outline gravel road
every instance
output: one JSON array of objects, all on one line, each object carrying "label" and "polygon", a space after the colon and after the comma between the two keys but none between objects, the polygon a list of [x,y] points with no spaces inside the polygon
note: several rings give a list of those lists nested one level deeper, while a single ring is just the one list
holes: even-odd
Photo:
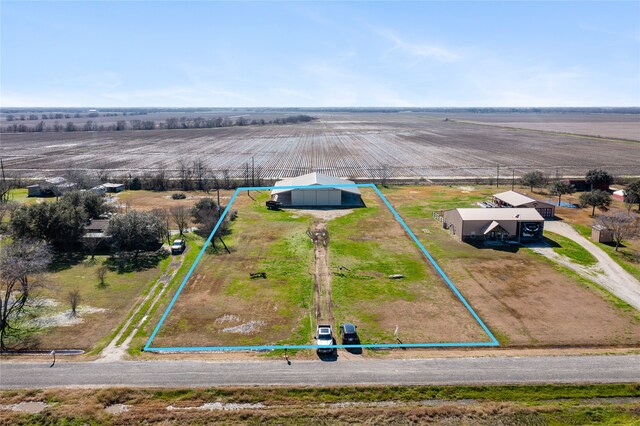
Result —
[{"label": "gravel road", "polygon": [[414,360],[376,360],[341,362],[305,361],[292,360],[289,366],[284,360],[243,362],[147,361],[100,363],[61,362],[50,368],[48,362],[28,363],[0,362],[0,389],[25,388],[124,386],[141,387],[193,387],[244,385],[351,385],[355,384],[404,385],[504,384],[515,383],[577,383],[640,382],[640,355],[604,356],[573,356],[449,358]]}]

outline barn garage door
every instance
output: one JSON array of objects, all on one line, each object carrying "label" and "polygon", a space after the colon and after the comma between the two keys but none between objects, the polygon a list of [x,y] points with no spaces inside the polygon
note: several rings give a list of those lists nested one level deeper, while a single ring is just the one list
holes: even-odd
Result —
[{"label": "barn garage door", "polygon": [[327,205],[334,206],[338,206],[342,204],[341,200],[342,196],[342,194],[340,190],[331,190],[326,192],[328,192],[328,200]]},{"label": "barn garage door", "polygon": [[341,191],[337,190],[317,189],[319,190],[308,189],[292,190],[291,205],[296,206],[341,206]]},{"label": "barn garage door", "polygon": [[303,190],[303,198],[304,200],[303,205],[308,206],[313,206],[317,205],[317,194],[316,196],[317,191],[313,190]]},{"label": "barn garage door", "polygon": [[320,206],[329,205],[329,191],[327,190],[318,190],[317,192],[316,190],[316,195],[317,205]]}]

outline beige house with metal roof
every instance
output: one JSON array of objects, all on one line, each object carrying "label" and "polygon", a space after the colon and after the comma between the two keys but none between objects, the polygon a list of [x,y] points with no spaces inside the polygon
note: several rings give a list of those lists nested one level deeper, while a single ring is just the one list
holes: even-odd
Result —
[{"label": "beige house with metal roof", "polygon": [[459,208],[443,212],[443,227],[447,229],[461,241],[485,241],[489,240],[500,241],[517,241],[517,242],[538,240],[542,239],[544,224],[544,219],[535,208]]},{"label": "beige house with metal roof", "polygon": [[[275,187],[271,192],[271,199],[286,207],[359,207],[364,205],[358,187],[352,186],[344,186],[356,184],[352,181],[315,172],[304,175],[279,181],[275,183]],[[324,186],[324,188],[317,188],[317,186]]]},{"label": "beige house with metal roof", "polygon": [[555,205],[534,199],[518,192],[512,190],[493,195],[493,200],[499,207],[516,208],[535,208],[543,218],[553,218],[555,214]]}]

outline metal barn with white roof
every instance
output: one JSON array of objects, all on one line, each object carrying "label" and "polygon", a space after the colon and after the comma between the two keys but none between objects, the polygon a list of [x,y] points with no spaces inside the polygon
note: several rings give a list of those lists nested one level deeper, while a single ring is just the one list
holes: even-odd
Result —
[{"label": "metal barn with white roof", "polygon": [[555,205],[535,199],[515,191],[508,191],[496,194],[493,197],[494,202],[500,207],[515,208],[535,208],[540,214],[542,216],[546,218],[553,218],[555,214]]},{"label": "metal barn with white roof", "polygon": [[[293,178],[281,180],[275,183],[275,187],[271,192],[271,199],[280,203],[285,207],[359,207],[364,205],[361,197],[361,193],[357,187],[353,186],[344,187],[340,185],[354,185],[353,181],[334,177],[320,173],[315,172]],[[318,186],[327,186],[324,188],[315,188]],[[286,188],[288,187],[300,187],[298,188]]]}]

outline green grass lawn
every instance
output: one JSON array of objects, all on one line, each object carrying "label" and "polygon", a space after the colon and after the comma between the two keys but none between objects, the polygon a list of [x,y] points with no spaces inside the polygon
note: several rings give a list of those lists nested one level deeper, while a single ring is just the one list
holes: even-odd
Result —
[{"label": "green grass lawn", "polygon": [[101,287],[96,276],[97,269],[108,262],[108,256],[103,255],[91,260],[87,257],[81,257],[72,262],[59,261],[53,265],[54,272],[45,273],[43,278],[47,285],[38,296],[53,303],[42,312],[43,316],[63,315],[70,310],[66,299],[69,292],[76,289],[80,291],[81,299],[79,310],[80,324],[50,327],[35,335],[43,348],[67,349],[72,348],[90,350],[102,344],[105,337],[117,329],[143,295],[145,289],[158,278],[170,260],[168,256],[158,260],[156,265],[143,270],[120,273],[114,270],[108,270],[106,278],[106,285]]},{"label": "green grass lawn", "polygon": [[10,200],[21,203],[28,199],[28,189],[26,188],[17,188],[9,191],[9,200]]},{"label": "green grass lawn", "polygon": [[[193,233],[187,233],[183,236],[188,246],[183,263],[165,291],[151,310],[147,318],[137,332],[132,340],[128,350],[129,354],[135,356],[140,355],[150,336],[172,298],[199,254],[205,241],[204,239]],[[131,331],[139,321],[146,313],[152,302],[153,295],[140,310],[130,327]],[[129,335],[126,331],[123,338]]]},{"label": "green grass lawn", "polygon": [[[451,341],[480,341],[488,339],[462,304],[453,294],[415,243],[376,194],[365,189],[363,195],[367,208],[356,209],[351,213],[328,222],[330,240],[329,255],[332,277],[332,296],[336,323],[351,322],[357,325],[362,343],[397,343],[395,333],[396,325],[402,341],[406,343],[437,343]],[[403,211],[420,216],[422,207],[413,205]],[[389,275],[402,275],[402,279],[390,279]],[[416,203],[422,203],[425,199],[417,198]],[[393,187],[390,191],[399,191]]]},{"label": "green grass lawn", "polygon": [[[288,344],[308,344],[311,338],[309,315],[312,304],[313,279],[310,273],[313,263],[313,247],[306,233],[312,218],[289,211],[268,211],[263,204],[269,197],[269,193],[251,191],[251,198],[245,193],[239,194],[232,208],[238,212],[237,219],[231,223],[230,232],[223,238],[231,253],[227,253],[218,242],[216,252],[207,250],[196,267],[187,285],[180,295],[157,336],[152,346],[224,346]],[[244,333],[225,332],[224,329],[250,323],[259,322],[259,331]],[[250,279],[251,272],[266,272],[267,279]]]},{"label": "green grass lawn", "polygon": [[585,249],[582,246],[571,240],[558,234],[548,231],[544,232],[545,237],[556,244],[551,246],[555,252],[569,258],[579,265],[590,266],[597,264],[597,260]]}]

